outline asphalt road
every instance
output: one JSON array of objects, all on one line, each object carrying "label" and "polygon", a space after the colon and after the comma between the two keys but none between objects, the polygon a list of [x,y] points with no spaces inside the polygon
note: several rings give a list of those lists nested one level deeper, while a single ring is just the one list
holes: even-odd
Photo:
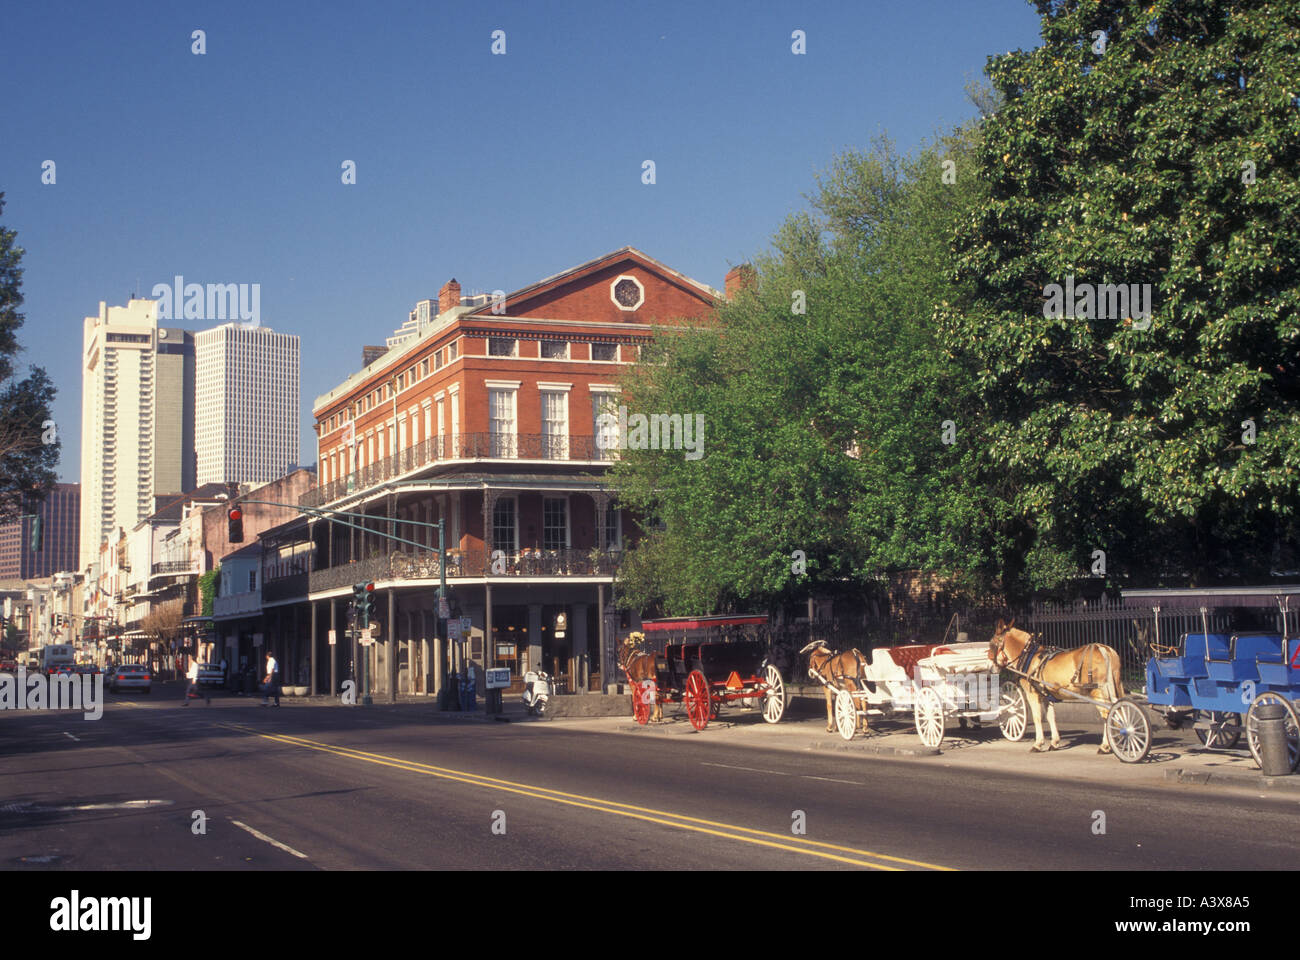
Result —
[{"label": "asphalt road", "polygon": [[493,723],[439,720],[428,704],[358,708],[289,704],[277,710],[227,696],[182,708],[178,691],[160,685],[151,696],[111,696],[101,721],[84,721],[79,714],[0,714],[0,865],[9,870],[622,869],[1100,870],[1294,869],[1296,798],[1196,791],[1179,784],[1142,788],[946,768],[938,763],[729,747],[699,738],[633,737],[565,729],[564,723]]}]

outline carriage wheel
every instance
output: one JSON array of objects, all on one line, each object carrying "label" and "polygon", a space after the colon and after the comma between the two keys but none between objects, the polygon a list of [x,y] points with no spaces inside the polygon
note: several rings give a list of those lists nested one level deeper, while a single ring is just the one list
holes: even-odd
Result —
[{"label": "carriage wheel", "polygon": [[1285,729],[1288,745],[1288,751],[1291,768],[1294,772],[1300,759],[1300,719],[1293,704],[1283,695],[1273,692],[1266,692],[1257,696],[1251,704],[1246,717],[1247,744],[1257,765],[1262,769],[1262,762],[1259,751],[1257,707],[1265,704],[1280,703],[1286,708]]},{"label": "carriage wheel", "polygon": [[652,707],[657,698],[657,685],[651,678],[634,684],[633,699],[634,717],[637,723],[643,725],[648,724],[651,715]]},{"label": "carriage wheel", "polygon": [[847,741],[852,740],[856,732],[857,722],[857,714],[856,707],[851,693],[845,690],[839,690],[836,695],[834,703],[834,713],[837,730],[843,739]]},{"label": "carriage wheel", "polygon": [[1197,720],[1208,720],[1210,725],[1208,729],[1195,728],[1195,733],[1202,744],[1209,749],[1230,749],[1238,744],[1242,733],[1241,718],[1239,714],[1216,711],[1198,711]]},{"label": "carriage wheel", "polygon": [[763,719],[768,723],[777,723],[782,719],[787,705],[787,701],[783,682],[779,671],[774,665],[768,664],[765,671],[766,687],[762,703]]},{"label": "carriage wheel", "polygon": [[1028,710],[1023,690],[1018,683],[1008,681],[1002,684],[999,709],[999,727],[1005,739],[1016,742],[1022,739],[1027,728]]},{"label": "carriage wheel", "polygon": [[932,687],[923,687],[917,696],[914,711],[916,728],[923,744],[928,747],[937,748],[943,740],[945,721],[942,702],[937,692]]},{"label": "carriage wheel", "polygon": [[698,670],[694,670],[688,675],[685,687],[684,699],[689,720],[696,730],[701,730],[706,727],[712,712],[712,705],[707,682],[702,672]]},{"label": "carriage wheel", "polygon": [[1134,763],[1143,760],[1148,754],[1151,743],[1150,723],[1141,707],[1132,699],[1125,697],[1115,702],[1107,713],[1103,735],[1107,738],[1116,757],[1123,762]]}]

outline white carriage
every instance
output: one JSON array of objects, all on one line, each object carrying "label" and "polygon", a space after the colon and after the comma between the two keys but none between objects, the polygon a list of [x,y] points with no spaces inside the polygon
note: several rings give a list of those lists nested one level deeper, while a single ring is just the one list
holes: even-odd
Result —
[{"label": "white carriage", "polygon": [[834,704],[836,727],[843,738],[850,741],[856,734],[860,717],[893,717],[910,712],[923,745],[937,748],[943,740],[947,720],[957,718],[964,727],[967,722],[997,724],[1005,738],[1016,742],[1025,734],[1028,707],[1020,687],[1014,683],[999,684],[999,670],[988,656],[988,643],[970,642],[874,648],[866,676],[876,689],[838,690]]}]

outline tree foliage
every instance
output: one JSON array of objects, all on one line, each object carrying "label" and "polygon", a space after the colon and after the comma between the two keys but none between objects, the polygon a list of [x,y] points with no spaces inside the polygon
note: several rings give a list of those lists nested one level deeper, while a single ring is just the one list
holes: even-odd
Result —
[{"label": "tree foliage", "polygon": [[[31,512],[52,488],[61,445],[51,427],[51,410],[56,390],[43,369],[33,367],[25,379],[15,380],[14,356],[20,351],[16,332],[23,324],[21,283],[22,277],[21,261],[24,251],[16,245],[16,232],[0,226],[0,523]],[[0,215],[4,208],[4,194],[0,191]]]},{"label": "tree foliage", "polygon": [[[988,73],[1004,103],[983,122],[976,171],[989,190],[958,230],[955,298],[937,314],[951,354],[972,371],[981,396],[980,415],[965,435],[984,457],[980,488],[1001,483],[1008,496],[993,496],[992,568],[1010,590],[1049,585],[1087,569],[1095,550],[1105,551],[1107,576],[1191,575],[1195,580],[1266,575],[1280,547],[1295,541],[1300,455],[1300,288],[1296,285],[1300,258],[1300,13],[1293,2],[1103,0],[1093,3],[1042,2],[1042,46],[989,59]],[[1082,301],[1077,316],[1044,316],[1045,290],[1071,277],[1074,283],[1151,285],[1150,326],[1133,311],[1105,317]]]},{"label": "tree foliage", "polygon": [[810,586],[831,589],[868,584],[887,570],[905,567],[957,570],[970,562],[956,553],[953,535],[970,524],[976,503],[959,479],[959,464],[943,462],[942,424],[973,402],[959,369],[943,355],[932,321],[935,304],[948,290],[949,241],[956,217],[980,187],[972,176],[945,183],[943,160],[972,165],[970,133],[946,139],[908,159],[883,140],[867,151],[842,154],[818,181],[811,212],[794,215],[776,232],[771,251],[756,260],[754,282],[731,301],[719,305],[715,327],[664,334],[622,385],[629,412],[703,415],[704,457],[692,461],[676,450],[627,450],[614,472],[623,502],[652,521],[619,572],[624,599],[677,614],[747,606],[805,595]]}]

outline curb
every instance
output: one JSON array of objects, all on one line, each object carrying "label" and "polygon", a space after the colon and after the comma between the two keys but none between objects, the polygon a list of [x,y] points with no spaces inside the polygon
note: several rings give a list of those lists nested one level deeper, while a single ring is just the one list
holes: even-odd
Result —
[{"label": "curb", "polygon": [[806,749],[810,750],[887,755],[920,757],[937,756],[941,755],[941,749],[922,746],[912,747],[888,746],[880,744],[873,744],[870,740],[854,741],[841,741],[831,740],[816,740],[811,742]]},{"label": "curb", "polygon": [[1178,768],[1164,770],[1164,780],[1199,786],[1234,787],[1253,789],[1270,789],[1300,793],[1300,776],[1268,777],[1260,775],[1236,775]]}]

